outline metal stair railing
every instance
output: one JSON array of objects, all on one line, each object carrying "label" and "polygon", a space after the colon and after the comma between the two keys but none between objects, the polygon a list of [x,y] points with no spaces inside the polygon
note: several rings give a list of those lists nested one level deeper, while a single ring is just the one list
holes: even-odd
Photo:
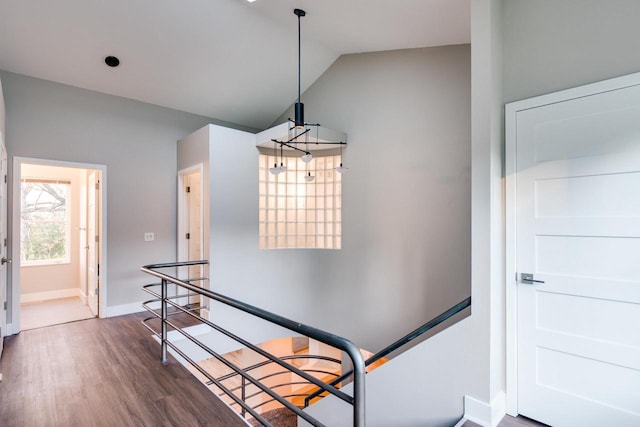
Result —
[{"label": "metal stair railing", "polygon": [[[370,357],[365,362],[365,368],[375,363],[410,343],[465,309],[471,306],[471,297],[468,297],[416,329],[393,343],[384,348]],[[344,373],[330,382],[328,384],[335,386],[348,380],[353,374],[353,370]],[[306,397],[304,403],[304,408],[308,407],[312,399],[320,397],[325,391],[318,389]]]},{"label": "metal stair railing", "polygon": [[[176,345],[167,339],[168,328],[175,330],[241,377],[242,381],[252,384],[298,416],[314,426],[324,426],[321,422],[291,403],[248,373],[242,368],[229,361],[205,344],[170,320],[171,314],[183,313],[221,333],[317,387],[323,393],[328,392],[353,406],[353,426],[358,427],[365,427],[365,362],[359,348],[349,340],[307,325],[292,320],[193,284],[188,280],[182,280],[158,270],[199,265],[208,265],[208,261],[194,261],[145,265],[140,270],[157,278],[162,282],[143,286],[144,290],[157,298],[143,303],[143,307],[154,315],[144,320],[143,324],[161,341],[161,362],[167,364],[167,351],[169,347],[183,358],[245,411],[264,426],[272,425],[254,409],[247,404],[243,398],[238,396],[218,379],[201,367]],[[348,395],[331,384],[323,381],[289,363],[201,316],[192,309],[185,309],[173,300],[186,295],[168,295],[168,284],[174,285],[190,293],[195,293],[320,342],[345,352],[351,361],[353,368],[349,376],[353,378],[353,388],[352,395]],[[160,319],[160,332],[154,330],[147,322],[154,319]],[[160,302],[159,314],[156,308],[151,308],[150,304]],[[160,294],[152,289],[160,286]],[[169,313],[168,307],[174,307],[173,313]]]}]

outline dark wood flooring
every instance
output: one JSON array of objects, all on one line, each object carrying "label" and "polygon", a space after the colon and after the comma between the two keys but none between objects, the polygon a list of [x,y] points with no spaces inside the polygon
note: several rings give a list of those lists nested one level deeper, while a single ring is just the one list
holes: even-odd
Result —
[{"label": "dark wood flooring", "polygon": [[147,315],[138,314],[106,319],[94,319],[26,331],[6,339],[0,367],[3,377],[0,387],[0,426],[24,426],[219,426],[230,427],[246,425],[235,413],[211,393],[182,366],[171,357],[168,367],[161,364],[159,345],[140,322]]},{"label": "dark wood flooring", "polygon": [[[546,425],[522,416],[514,417],[507,415],[501,420],[497,427],[549,427]],[[463,427],[480,427],[479,425],[470,421],[466,421],[463,425]]]}]

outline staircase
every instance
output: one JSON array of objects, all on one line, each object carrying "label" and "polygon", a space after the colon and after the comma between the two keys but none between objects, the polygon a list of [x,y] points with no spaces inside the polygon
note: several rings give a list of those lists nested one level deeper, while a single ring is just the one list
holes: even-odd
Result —
[{"label": "staircase", "polygon": [[[283,361],[288,362],[322,382],[329,383],[343,374],[341,351],[309,338],[299,336],[274,339],[256,345]],[[285,369],[249,348],[243,348],[221,355],[224,359],[242,369],[297,407],[302,408],[308,406],[307,399],[313,404],[324,396],[309,397],[320,389],[297,375]],[[245,401],[275,427],[297,426],[297,416],[267,394],[258,389],[255,385],[243,381],[242,377],[215,357],[211,357],[198,362],[198,367],[213,376],[228,389]],[[246,411],[195,367],[188,365],[188,369],[226,403],[243,417],[247,415]],[[369,371],[385,363],[387,359],[381,359],[375,365],[370,366]],[[360,349],[364,359],[373,356],[370,352]],[[253,425],[261,425],[254,418],[248,417],[249,422]]]},{"label": "staircase", "polygon": [[[159,264],[143,266],[141,270],[161,280],[154,283],[142,287],[155,298],[142,304],[153,315],[142,322],[161,342],[161,361],[167,363],[167,351],[172,351],[175,356],[189,366],[190,371],[240,415],[249,425],[283,427],[302,425],[320,426],[329,425],[365,427],[365,374],[386,363],[427,337],[439,326],[471,306],[471,299],[467,298],[430,321],[374,354],[359,349],[349,340],[275,314],[206,289],[206,278],[178,279],[178,272],[185,267],[208,264],[205,260],[179,263]],[[293,337],[273,339],[256,344],[231,332],[219,324],[201,316],[199,312],[179,305],[190,294],[198,294],[224,306],[293,332]],[[236,349],[217,352],[210,340],[205,340],[193,331],[200,326],[210,327],[210,332],[237,343]],[[201,324],[194,327],[183,328],[171,320],[170,307],[174,313],[185,313]],[[325,402],[325,397],[330,397],[328,405],[317,411],[307,407],[317,402]],[[151,326],[151,322],[160,320],[160,331]],[[169,331],[181,339],[169,338]],[[401,372],[390,377],[398,378],[406,373]],[[336,403],[340,403],[340,410],[334,409]],[[323,416],[330,421],[319,421]],[[203,351],[207,356],[201,357]]]}]

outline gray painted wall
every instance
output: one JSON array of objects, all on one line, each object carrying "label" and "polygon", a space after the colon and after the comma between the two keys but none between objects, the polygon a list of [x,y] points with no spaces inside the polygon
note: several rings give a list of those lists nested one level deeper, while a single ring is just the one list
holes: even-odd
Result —
[{"label": "gray painted wall", "polygon": [[[139,289],[148,279],[138,271],[140,266],[148,263],[176,260],[176,141],[213,120],[208,118],[6,72],[1,72],[8,121],[7,146],[9,155],[107,165],[107,204],[108,284],[108,307],[142,301],[146,295]],[[143,234],[146,230],[155,232],[155,242],[143,242]]]},{"label": "gray painted wall", "polygon": [[503,2],[503,55],[504,101],[509,102],[640,71],[640,27],[637,20],[640,15],[640,2],[636,0],[535,0],[509,0]]},{"label": "gray painted wall", "polygon": [[343,157],[350,170],[343,178],[343,250],[259,250],[257,223],[257,150],[252,146],[218,145],[212,159],[218,159],[211,168],[212,214],[211,238],[212,285],[214,289],[286,316],[347,337],[369,350],[377,350],[470,295],[470,49],[468,45],[408,50],[342,56],[304,95],[307,119],[347,133],[350,141]]}]

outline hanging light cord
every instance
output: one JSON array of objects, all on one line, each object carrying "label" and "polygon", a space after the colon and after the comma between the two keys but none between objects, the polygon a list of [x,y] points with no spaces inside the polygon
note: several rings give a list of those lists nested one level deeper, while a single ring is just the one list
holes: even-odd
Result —
[{"label": "hanging light cord", "polygon": [[302,101],[301,100],[301,18],[299,14],[298,16],[298,102]]}]

